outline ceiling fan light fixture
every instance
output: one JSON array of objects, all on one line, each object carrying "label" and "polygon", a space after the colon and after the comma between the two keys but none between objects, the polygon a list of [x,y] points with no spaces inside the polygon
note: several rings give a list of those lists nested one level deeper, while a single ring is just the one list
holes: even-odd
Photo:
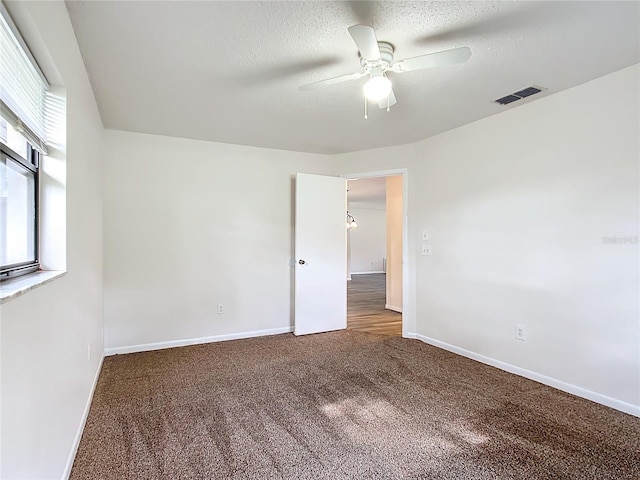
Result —
[{"label": "ceiling fan light fixture", "polygon": [[363,88],[364,94],[367,99],[374,102],[378,102],[383,99],[388,97],[391,91],[392,87],[390,80],[385,75],[381,74],[379,75],[372,75],[370,79],[365,84]]}]

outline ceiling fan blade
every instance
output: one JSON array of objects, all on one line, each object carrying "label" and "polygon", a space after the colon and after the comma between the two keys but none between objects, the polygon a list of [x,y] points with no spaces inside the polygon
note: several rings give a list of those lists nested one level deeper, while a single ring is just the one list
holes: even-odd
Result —
[{"label": "ceiling fan blade", "polygon": [[385,109],[394,105],[397,103],[397,100],[394,93],[393,89],[392,89],[388,97],[381,100],[380,100],[378,104],[379,108],[383,108]]},{"label": "ceiling fan blade", "polygon": [[349,74],[331,78],[303,85],[299,87],[299,90],[305,91],[312,90],[316,88],[322,87],[335,84],[340,83],[347,81],[358,79],[366,75],[366,72],[357,72]]},{"label": "ceiling fan blade", "polygon": [[355,25],[348,28],[348,30],[359,51],[364,58],[371,61],[381,59],[381,56],[376,36],[373,27],[365,25]]},{"label": "ceiling fan blade", "polygon": [[391,66],[393,71],[399,73],[415,70],[452,65],[466,62],[471,57],[471,51],[467,46],[434,53],[410,58],[395,63]]}]

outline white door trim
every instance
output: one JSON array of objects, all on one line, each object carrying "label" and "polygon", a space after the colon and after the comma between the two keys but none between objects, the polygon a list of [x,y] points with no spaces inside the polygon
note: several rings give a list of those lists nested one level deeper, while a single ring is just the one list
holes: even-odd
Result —
[{"label": "white door trim", "polygon": [[403,301],[402,336],[406,338],[415,338],[416,320],[415,310],[412,295],[413,295],[409,280],[410,271],[414,271],[410,267],[408,255],[409,249],[408,218],[407,214],[408,208],[408,168],[394,169],[375,171],[343,174],[339,176],[346,179],[356,179],[363,178],[384,177],[398,175],[402,175],[403,181],[402,225],[403,239]]}]

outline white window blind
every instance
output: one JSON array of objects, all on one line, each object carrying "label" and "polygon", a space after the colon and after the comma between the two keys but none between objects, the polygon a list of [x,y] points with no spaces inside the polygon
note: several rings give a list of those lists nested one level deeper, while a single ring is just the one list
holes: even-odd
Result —
[{"label": "white window blind", "polygon": [[46,154],[46,113],[45,108],[46,96],[49,85],[26,46],[4,6],[0,4],[1,9],[0,22],[0,113],[5,120],[24,135],[33,147]]}]

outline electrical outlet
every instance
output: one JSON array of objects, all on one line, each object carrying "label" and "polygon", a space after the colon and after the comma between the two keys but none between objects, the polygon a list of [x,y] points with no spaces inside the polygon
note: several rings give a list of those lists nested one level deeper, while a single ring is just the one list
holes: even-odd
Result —
[{"label": "electrical outlet", "polygon": [[423,244],[422,247],[422,255],[425,256],[429,256],[432,254],[431,249],[431,245],[427,244]]},{"label": "electrical outlet", "polygon": [[218,304],[217,307],[217,313],[220,314],[224,314],[224,308],[223,304]]},{"label": "electrical outlet", "polygon": [[523,325],[516,325],[515,328],[515,338],[519,340],[524,341],[526,340],[525,333],[525,329]]}]

